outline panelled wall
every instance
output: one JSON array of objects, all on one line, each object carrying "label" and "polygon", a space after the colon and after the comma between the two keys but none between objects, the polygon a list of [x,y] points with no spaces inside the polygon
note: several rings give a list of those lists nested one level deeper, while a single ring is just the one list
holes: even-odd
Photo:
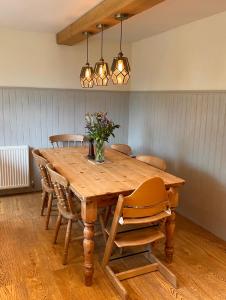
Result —
[{"label": "panelled wall", "polygon": [[[29,88],[0,88],[0,145],[19,145],[28,144],[31,148],[38,147],[50,147],[48,140],[49,135],[61,133],[85,133],[84,125],[84,116],[86,112],[103,111],[108,111],[113,120],[121,125],[120,129],[116,131],[115,143],[129,143],[136,153],[151,153],[162,157],[166,159],[169,171],[186,179],[186,183],[182,190],[179,210],[182,214],[226,240],[226,223],[225,219],[226,201],[226,92],[129,92],[91,91],[79,90],[36,89]],[[35,189],[39,188],[37,171],[31,159],[31,172],[35,185]]]},{"label": "panelled wall", "polygon": [[[127,92],[94,91],[80,90],[37,89],[35,88],[0,88],[0,146],[21,145],[28,145],[32,148],[41,147],[50,147],[48,140],[48,135],[63,133],[85,133],[85,126],[84,117],[86,112],[107,111],[112,119],[122,126],[115,131],[115,137],[114,142],[119,143],[127,143],[128,131],[129,95]],[[36,185],[35,188],[39,188],[37,177],[37,172],[31,160],[31,171],[33,179]]]},{"label": "panelled wall", "polygon": [[226,220],[225,216],[226,208],[226,92],[132,92],[130,98],[129,144],[133,147],[135,153],[154,154],[166,159],[169,171],[186,179],[186,183],[182,190],[179,211],[184,215],[226,240]]}]

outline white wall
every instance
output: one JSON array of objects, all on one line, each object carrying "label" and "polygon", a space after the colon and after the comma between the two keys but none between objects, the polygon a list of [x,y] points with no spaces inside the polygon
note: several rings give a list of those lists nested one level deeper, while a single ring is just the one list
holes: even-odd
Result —
[{"label": "white wall", "polygon": [[225,216],[226,206],[226,158],[225,154],[226,144],[225,125],[226,97],[226,12],[225,12],[171,30],[166,32],[132,44],[132,73],[130,101],[129,136],[128,141],[136,154],[150,154],[160,156],[166,160],[168,167],[168,171],[185,179],[186,183],[181,192],[179,211],[186,216],[226,241],[226,220]]},{"label": "white wall", "polygon": [[226,89],[226,12],[218,14],[174,29],[164,33],[136,42],[132,44],[132,71],[131,90],[219,90]]},{"label": "white wall", "polygon": [[[0,33],[1,46],[0,49],[0,86],[21,87],[40,87],[55,88],[80,89],[79,77],[81,68],[86,60],[86,44],[82,42],[72,47],[59,45],[56,44],[55,35],[50,33],[39,33],[10,30],[1,28]],[[113,42],[105,41],[104,48],[104,56],[106,60],[111,65],[112,59],[118,52],[119,43]],[[90,39],[90,61],[93,65],[100,57],[100,52],[99,37]],[[123,90],[128,90],[129,86],[120,87],[111,85],[107,88],[105,86],[104,90],[108,89]],[[130,56],[130,47],[125,45],[125,50],[128,56]]]}]

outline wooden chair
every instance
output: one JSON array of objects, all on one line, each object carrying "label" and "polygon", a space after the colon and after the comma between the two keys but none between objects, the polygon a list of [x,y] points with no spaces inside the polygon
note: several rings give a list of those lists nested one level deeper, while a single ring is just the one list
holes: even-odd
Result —
[{"label": "wooden chair", "polygon": [[[166,191],[164,183],[161,178],[155,177],[146,181],[137,188],[130,196],[124,197],[120,194],[110,230],[106,229],[107,234],[109,235],[102,263],[107,275],[123,299],[128,299],[128,293],[120,281],[123,280],[150,272],[155,271],[159,271],[175,288],[177,285],[177,281],[175,275],[170,272],[149,250],[148,258],[151,264],[126,271],[118,273],[114,273],[109,264],[110,257],[112,252],[113,246],[117,246],[118,248],[127,247],[132,247],[144,245],[151,245],[155,242],[162,239],[166,236],[161,229],[162,228],[161,224],[170,216],[171,212],[169,206],[169,200],[171,189]],[[134,226],[138,229],[133,230],[129,227]],[[128,227],[126,231],[123,230],[124,227]]]},{"label": "wooden chair", "polygon": [[152,166],[162,170],[165,171],[167,167],[166,164],[165,160],[164,160],[160,158],[155,156],[145,155],[140,155],[136,156],[136,159],[146,163]]},{"label": "wooden chair", "polygon": [[54,191],[52,183],[46,167],[48,163],[48,161],[43,157],[41,155],[38,149],[34,149],[33,151],[32,149],[32,154],[35,161],[39,168],[41,177],[42,193],[42,199],[41,216],[43,216],[44,210],[47,206],[47,212],[45,225],[45,229],[48,229],[51,211],[52,209],[52,204],[54,197]]},{"label": "wooden chair", "polygon": [[111,147],[112,149],[120,152],[125,154],[129,156],[130,154],[131,156],[132,151],[131,147],[129,145],[123,144],[112,144]]},{"label": "wooden chair", "polygon": [[[67,226],[65,240],[63,260],[63,265],[67,264],[68,251],[69,245],[71,239],[71,235],[72,223],[79,221],[78,211],[79,209],[77,204],[76,206],[75,200],[71,191],[69,187],[69,183],[67,179],[55,171],[55,170],[51,164],[48,164],[47,167],[51,180],[53,184],[54,190],[57,197],[57,204],[59,213],[58,215],[55,232],[54,238],[53,242],[56,243],[60,227],[62,224],[62,220],[63,218],[67,220]],[[76,239],[81,239],[81,236]]]},{"label": "wooden chair", "polygon": [[64,134],[60,135],[55,135],[49,136],[49,140],[54,148],[56,144],[57,147],[63,146],[62,147],[68,146],[66,147],[74,146],[78,145],[78,144],[82,146],[85,138],[83,135],[67,134]]}]

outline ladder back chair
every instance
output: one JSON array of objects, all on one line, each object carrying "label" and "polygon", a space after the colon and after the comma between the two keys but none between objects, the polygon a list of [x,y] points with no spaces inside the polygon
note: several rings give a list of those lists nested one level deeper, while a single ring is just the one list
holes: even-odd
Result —
[{"label": "ladder back chair", "polygon": [[[67,219],[67,228],[66,230],[65,241],[63,259],[63,265],[67,264],[68,252],[69,244],[71,239],[71,235],[72,223],[79,221],[78,211],[79,209],[77,204],[76,206],[75,200],[71,191],[69,187],[69,183],[67,179],[58,173],[51,164],[48,164],[47,167],[54,189],[57,199],[57,204],[59,213],[57,219],[55,233],[53,243],[56,243],[60,227],[62,224],[62,219]],[[80,237],[76,239],[82,239]]]},{"label": "ladder back chair", "polygon": [[111,148],[114,150],[118,151],[127,155],[130,156],[132,152],[132,150],[130,146],[126,144],[113,144],[112,143]]},{"label": "ladder back chair", "polygon": [[47,212],[45,225],[45,229],[48,229],[51,211],[52,209],[52,204],[54,196],[54,191],[52,183],[46,167],[48,163],[48,161],[43,157],[41,155],[38,149],[33,149],[32,152],[33,157],[39,169],[41,177],[42,193],[42,201],[41,212],[41,216],[43,216],[44,210],[47,206]]},{"label": "ladder back chair", "polygon": [[54,148],[55,146],[60,147],[67,147],[79,145],[82,146],[84,142],[85,138],[83,135],[69,134],[63,134],[61,135],[55,135],[49,136],[49,140],[53,147]]},{"label": "ladder back chair", "polygon": [[[166,191],[164,183],[162,179],[158,177],[154,177],[141,184],[130,196],[124,197],[120,194],[116,207],[114,216],[110,230],[105,229],[108,235],[109,235],[106,246],[102,264],[107,275],[123,299],[128,299],[128,293],[120,281],[127,279],[154,271],[158,271],[175,287],[177,287],[177,280],[174,274],[168,269],[151,253],[151,245],[157,241],[162,240],[165,236],[162,230],[162,223],[171,215],[169,198],[173,192],[172,190]],[[114,273],[109,264],[110,259],[114,245],[119,248],[130,247],[143,246],[145,245],[150,246],[147,258],[151,263],[151,264],[126,271],[118,273]],[[123,231],[123,227],[127,227],[125,231]],[[127,229],[132,226],[134,229]]]},{"label": "ladder back chair", "polygon": [[160,158],[155,156],[145,155],[139,155],[135,157],[137,158],[136,159],[140,161],[144,162],[152,166],[164,171],[168,168],[167,167],[165,160],[164,160]]}]

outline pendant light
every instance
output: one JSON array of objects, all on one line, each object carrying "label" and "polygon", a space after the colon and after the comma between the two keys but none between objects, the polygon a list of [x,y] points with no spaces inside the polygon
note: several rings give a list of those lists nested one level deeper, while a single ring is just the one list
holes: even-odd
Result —
[{"label": "pendant light", "polygon": [[96,63],[94,69],[94,81],[95,85],[100,86],[107,86],[110,77],[110,73],[108,65],[109,64],[105,62],[103,58],[103,31],[107,26],[103,24],[98,24],[96,28],[101,29],[101,57],[99,61],[99,62]]},{"label": "pendant light", "polygon": [[88,53],[89,55],[88,48],[89,47],[88,40],[90,34],[91,36],[91,33],[89,32],[84,32],[84,35],[86,35],[87,41],[87,56],[86,65],[82,67],[80,75],[80,83],[82,88],[92,88],[94,84],[93,77],[94,73],[93,69],[90,65],[88,61]]},{"label": "pendant light", "polygon": [[118,85],[120,85],[127,84],[130,78],[130,67],[129,63],[128,58],[123,56],[122,49],[122,21],[128,18],[128,15],[126,14],[117,14],[115,17],[115,19],[120,20],[120,24],[121,28],[120,33],[120,52],[119,52],[117,57],[114,58],[112,63],[111,70],[111,77],[113,84]]}]

